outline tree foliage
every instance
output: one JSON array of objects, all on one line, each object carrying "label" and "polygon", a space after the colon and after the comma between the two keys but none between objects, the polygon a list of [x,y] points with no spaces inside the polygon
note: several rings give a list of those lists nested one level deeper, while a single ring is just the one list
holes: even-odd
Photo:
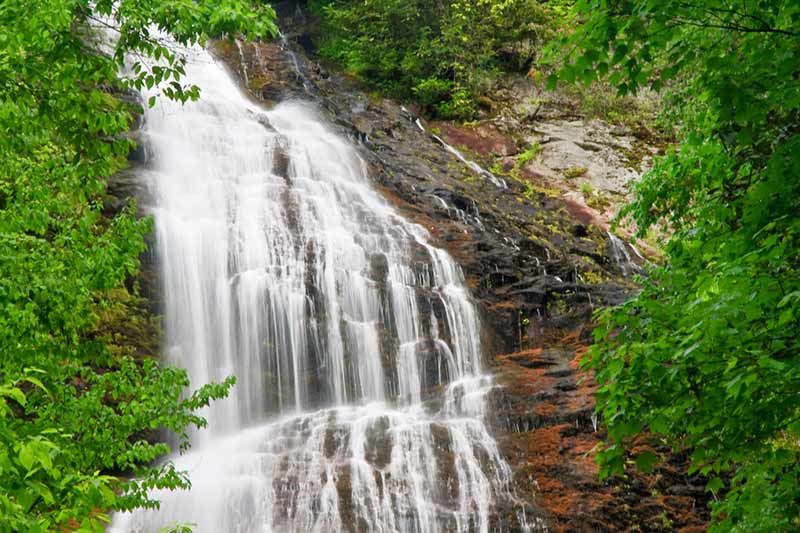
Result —
[{"label": "tree foliage", "polygon": [[[569,51],[560,79],[590,81],[606,75],[623,94],[647,86],[663,92],[666,112],[680,132],[680,145],[659,160],[636,187],[636,199],[622,214],[632,216],[642,234],[655,223],[664,223],[671,233],[666,264],[653,268],[639,295],[622,306],[600,312],[595,346],[587,363],[599,381],[598,408],[608,426],[608,441],[599,456],[603,476],[623,471],[626,444],[643,432],[691,452],[692,470],[709,476],[708,489],[722,498],[714,507],[715,531],[784,531],[800,529],[800,219],[800,5],[792,0],[682,2],[583,0],[575,7],[583,25],[562,45]],[[651,456],[637,461],[646,467]]]},{"label": "tree foliage", "polygon": [[537,0],[456,0],[447,2],[416,0],[313,0],[310,8],[322,18],[320,55],[338,62],[357,75],[395,97],[418,100],[426,111],[448,118],[464,118],[474,114],[475,98],[487,90],[502,71],[526,69],[535,58],[539,45],[553,34],[560,2],[542,3]]},{"label": "tree foliage", "polygon": [[[114,351],[108,338],[100,333],[115,290],[125,292],[124,283],[138,272],[145,234],[151,230],[150,220],[137,217],[133,204],[113,217],[103,216],[101,201],[108,177],[124,167],[133,143],[125,135],[142,106],[125,102],[117,96],[144,87],[158,86],[163,96],[183,100],[198,97],[199,88],[181,83],[185,59],[160,39],[166,33],[182,46],[202,42],[209,37],[242,33],[250,37],[275,32],[273,10],[262,5],[256,9],[246,0],[4,0],[0,5],[0,355],[0,522],[4,531],[103,530],[108,511],[158,505],[146,496],[146,489],[187,487],[188,479],[170,465],[151,466],[171,449],[152,437],[160,430],[175,433],[180,447],[187,446],[187,428],[206,424],[196,411],[227,392],[233,381],[205,385],[189,394],[187,372]],[[128,58],[131,73],[123,78],[118,74]],[[115,39],[101,44],[108,31]],[[117,475],[136,476],[125,481]]]}]

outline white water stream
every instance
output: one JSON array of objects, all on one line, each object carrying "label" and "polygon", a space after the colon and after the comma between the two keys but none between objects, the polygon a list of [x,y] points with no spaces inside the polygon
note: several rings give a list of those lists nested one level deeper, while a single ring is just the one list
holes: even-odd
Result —
[{"label": "white water stream", "polygon": [[634,252],[641,262],[645,262],[645,259],[634,245],[623,241],[610,231],[607,231],[611,250],[611,257],[622,273],[625,278],[629,277],[634,274],[640,274],[642,269],[632,258],[628,250],[630,247]]},{"label": "white water stream", "polygon": [[378,532],[489,531],[493,505],[507,494],[510,472],[484,422],[484,397],[492,382],[483,373],[479,318],[458,266],[447,253],[428,244],[426,230],[405,220],[372,189],[363,163],[347,141],[331,131],[307,104],[287,103],[267,112],[244,97],[227,73],[205,51],[195,50],[187,68],[187,81],[202,87],[201,101],[183,106],[162,98],[146,115],[145,132],[154,156],[142,177],[153,191],[159,263],[164,291],[168,362],[187,368],[194,386],[235,375],[238,381],[230,396],[207,409],[208,429],[192,435],[193,451],[173,460],[191,475],[192,490],[158,493],[162,509],[115,515],[112,531],[152,533],[177,523],[193,523],[195,532],[374,531]]}]

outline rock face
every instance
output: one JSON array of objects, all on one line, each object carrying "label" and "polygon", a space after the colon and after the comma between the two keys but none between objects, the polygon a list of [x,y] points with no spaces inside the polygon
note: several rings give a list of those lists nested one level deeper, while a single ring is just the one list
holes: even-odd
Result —
[{"label": "rock face", "polygon": [[[593,416],[592,381],[578,370],[579,359],[586,350],[591,312],[597,307],[621,302],[636,288],[627,277],[633,263],[642,261],[632,248],[609,239],[601,217],[586,205],[543,186],[568,169],[582,167],[596,188],[622,195],[629,176],[618,176],[615,158],[629,141],[625,135],[599,123],[588,129],[580,122],[550,122],[521,137],[514,134],[514,121],[468,129],[444,123],[429,124],[401,105],[366,93],[355,81],[306,57],[296,45],[309,42],[302,32],[305,17],[290,1],[276,5],[289,29],[300,30],[285,41],[254,44],[217,43],[214,51],[238,74],[247,93],[267,105],[295,97],[313,101],[330,122],[353,140],[383,195],[407,217],[429,229],[436,245],[447,249],[461,265],[474,296],[479,300],[487,327],[483,333],[488,361],[500,386],[492,392],[493,424],[499,444],[514,472],[514,490],[522,507],[539,510],[554,531],[661,530],[701,526],[706,520],[702,492],[681,474],[684,465],[676,458],[650,477],[631,472],[625,480],[599,483],[591,451],[603,437]],[[451,145],[464,146],[485,160],[515,157],[527,144],[536,143],[541,147],[538,157],[527,162],[506,188],[499,187],[443,146],[442,139]],[[513,524],[500,515],[496,524]]]},{"label": "rock face", "polygon": [[[577,324],[585,320],[594,305],[620,302],[633,287],[619,277],[620,269],[610,257],[608,237],[603,229],[574,219],[565,200],[544,189],[531,189],[520,181],[510,181],[507,189],[499,188],[442,147],[416,116],[400,105],[369,96],[341,73],[329,73],[312,63],[303,62],[302,67],[294,69],[296,59],[289,56],[284,44],[234,45],[220,44],[216,52],[235,65],[244,57],[240,72],[248,71],[249,93],[267,103],[298,97],[315,101],[327,118],[355,142],[383,193],[408,216],[426,227],[443,247],[459,259],[475,295],[484,302],[500,333],[501,343],[497,349],[507,351],[519,346],[520,327],[509,333],[508,320],[519,321],[523,337],[535,332],[534,322],[546,318]],[[270,75],[263,74],[262,65],[269,65]],[[519,316],[508,315],[512,308]]]},{"label": "rock face", "polygon": [[[112,350],[119,355],[129,355],[139,358],[158,358],[163,340],[160,313],[160,296],[157,271],[154,255],[151,251],[154,237],[151,233],[145,237],[149,249],[140,255],[140,272],[134,277],[129,277],[125,283],[125,288],[119,288],[106,295],[111,305],[100,317],[99,330]],[[141,134],[142,118],[136,117],[129,134],[137,143],[137,148],[128,155],[129,167],[109,178],[102,202],[102,214],[109,221],[133,204],[137,205],[137,217],[146,216],[145,210],[140,207],[150,202],[150,193],[138,175],[149,159],[149,149],[147,139]],[[116,95],[121,101],[143,104],[140,95],[134,91]],[[155,439],[154,434],[148,437]]]},{"label": "rock face", "polygon": [[624,478],[599,483],[592,450],[604,436],[593,416],[593,383],[577,370],[577,362],[586,346],[575,334],[531,349],[497,358],[497,373],[505,388],[496,390],[495,402],[498,424],[497,433],[503,436],[504,450],[511,461],[518,493],[529,494],[551,513],[547,522],[553,531],[703,531],[707,517],[702,511],[705,500],[702,480],[686,478],[686,457],[672,457],[649,476],[629,470]]}]

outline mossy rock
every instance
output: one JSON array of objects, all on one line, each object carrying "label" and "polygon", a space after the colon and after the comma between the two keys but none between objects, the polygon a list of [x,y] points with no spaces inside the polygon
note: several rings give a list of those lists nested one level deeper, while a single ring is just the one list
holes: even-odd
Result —
[{"label": "mossy rock", "polygon": [[96,310],[97,322],[91,337],[103,343],[114,358],[129,356],[137,358],[158,357],[163,336],[159,317],[152,315],[150,309],[150,302],[143,298],[130,292],[124,286],[103,293],[98,299]]}]

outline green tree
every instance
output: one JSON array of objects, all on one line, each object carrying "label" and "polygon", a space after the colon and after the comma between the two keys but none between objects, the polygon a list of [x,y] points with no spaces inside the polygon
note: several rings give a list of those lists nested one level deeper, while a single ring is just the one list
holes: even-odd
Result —
[{"label": "green tree", "polygon": [[[619,307],[600,312],[596,341],[586,365],[596,371],[598,408],[608,428],[608,441],[598,456],[603,476],[623,471],[627,446],[634,436],[645,434],[691,452],[692,469],[710,477],[707,488],[722,498],[713,508],[714,531],[784,531],[800,529],[800,216],[800,3],[793,0],[745,1],[582,0],[575,8],[582,24],[563,45],[568,52],[560,79],[590,81],[606,75],[623,95],[646,85],[664,93],[665,114],[679,130],[680,145],[659,160],[636,187],[636,199],[622,214],[632,216],[642,234],[655,223],[664,223],[671,234],[665,265],[653,267],[638,296]],[[636,458],[641,467],[648,468],[658,458],[649,452]]]},{"label": "green tree", "polygon": [[[191,393],[186,372],[135,356],[130,349],[115,347],[103,330],[103,319],[116,304],[115,295],[127,293],[124,283],[137,274],[145,236],[151,229],[150,219],[137,217],[133,203],[117,216],[103,216],[102,201],[108,177],[123,168],[133,143],[125,134],[142,107],[119,98],[122,93],[157,85],[164,96],[185,101],[199,96],[199,88],[182,84],[184,57],[161,42],[158,31],[169,34],[179,45],[201,44],[210,37],[243,34],[249,38],[275,33],[274,12],[263,5],[255,7],[245,0],[4,0],[0,5],[0,522],[4,531],[103,530],[108,511],[158,505],[147,497],[147,488],[187,488],[189,480],[170,464],[151,466],[171,450],[153,436],[159,431],[172,431],[182,449],[187,445],[187,428],[206,424],[195,411],[227,393],[234,380],[203,386]],[[109,49],[99,46],[108,30],[115,38]],[[132,61],[130,74],[123,78],[118,74],[127,59]]]},{"label": "green tree", "polygon": [[322,19],[322,29],[319,38],[321,55],[340,63],[353,73],[394,97],[419,101],[426,111],[447,118],[467,118],[475,112],[475,98],[486,92],[503,71],[525,70],[535,58],[538,46],[554,33],[555,15],[560,2],[542,3],[536,0],[457,0],[445,2],[432,2],[425,0],[313,0],[310,9]]}]

